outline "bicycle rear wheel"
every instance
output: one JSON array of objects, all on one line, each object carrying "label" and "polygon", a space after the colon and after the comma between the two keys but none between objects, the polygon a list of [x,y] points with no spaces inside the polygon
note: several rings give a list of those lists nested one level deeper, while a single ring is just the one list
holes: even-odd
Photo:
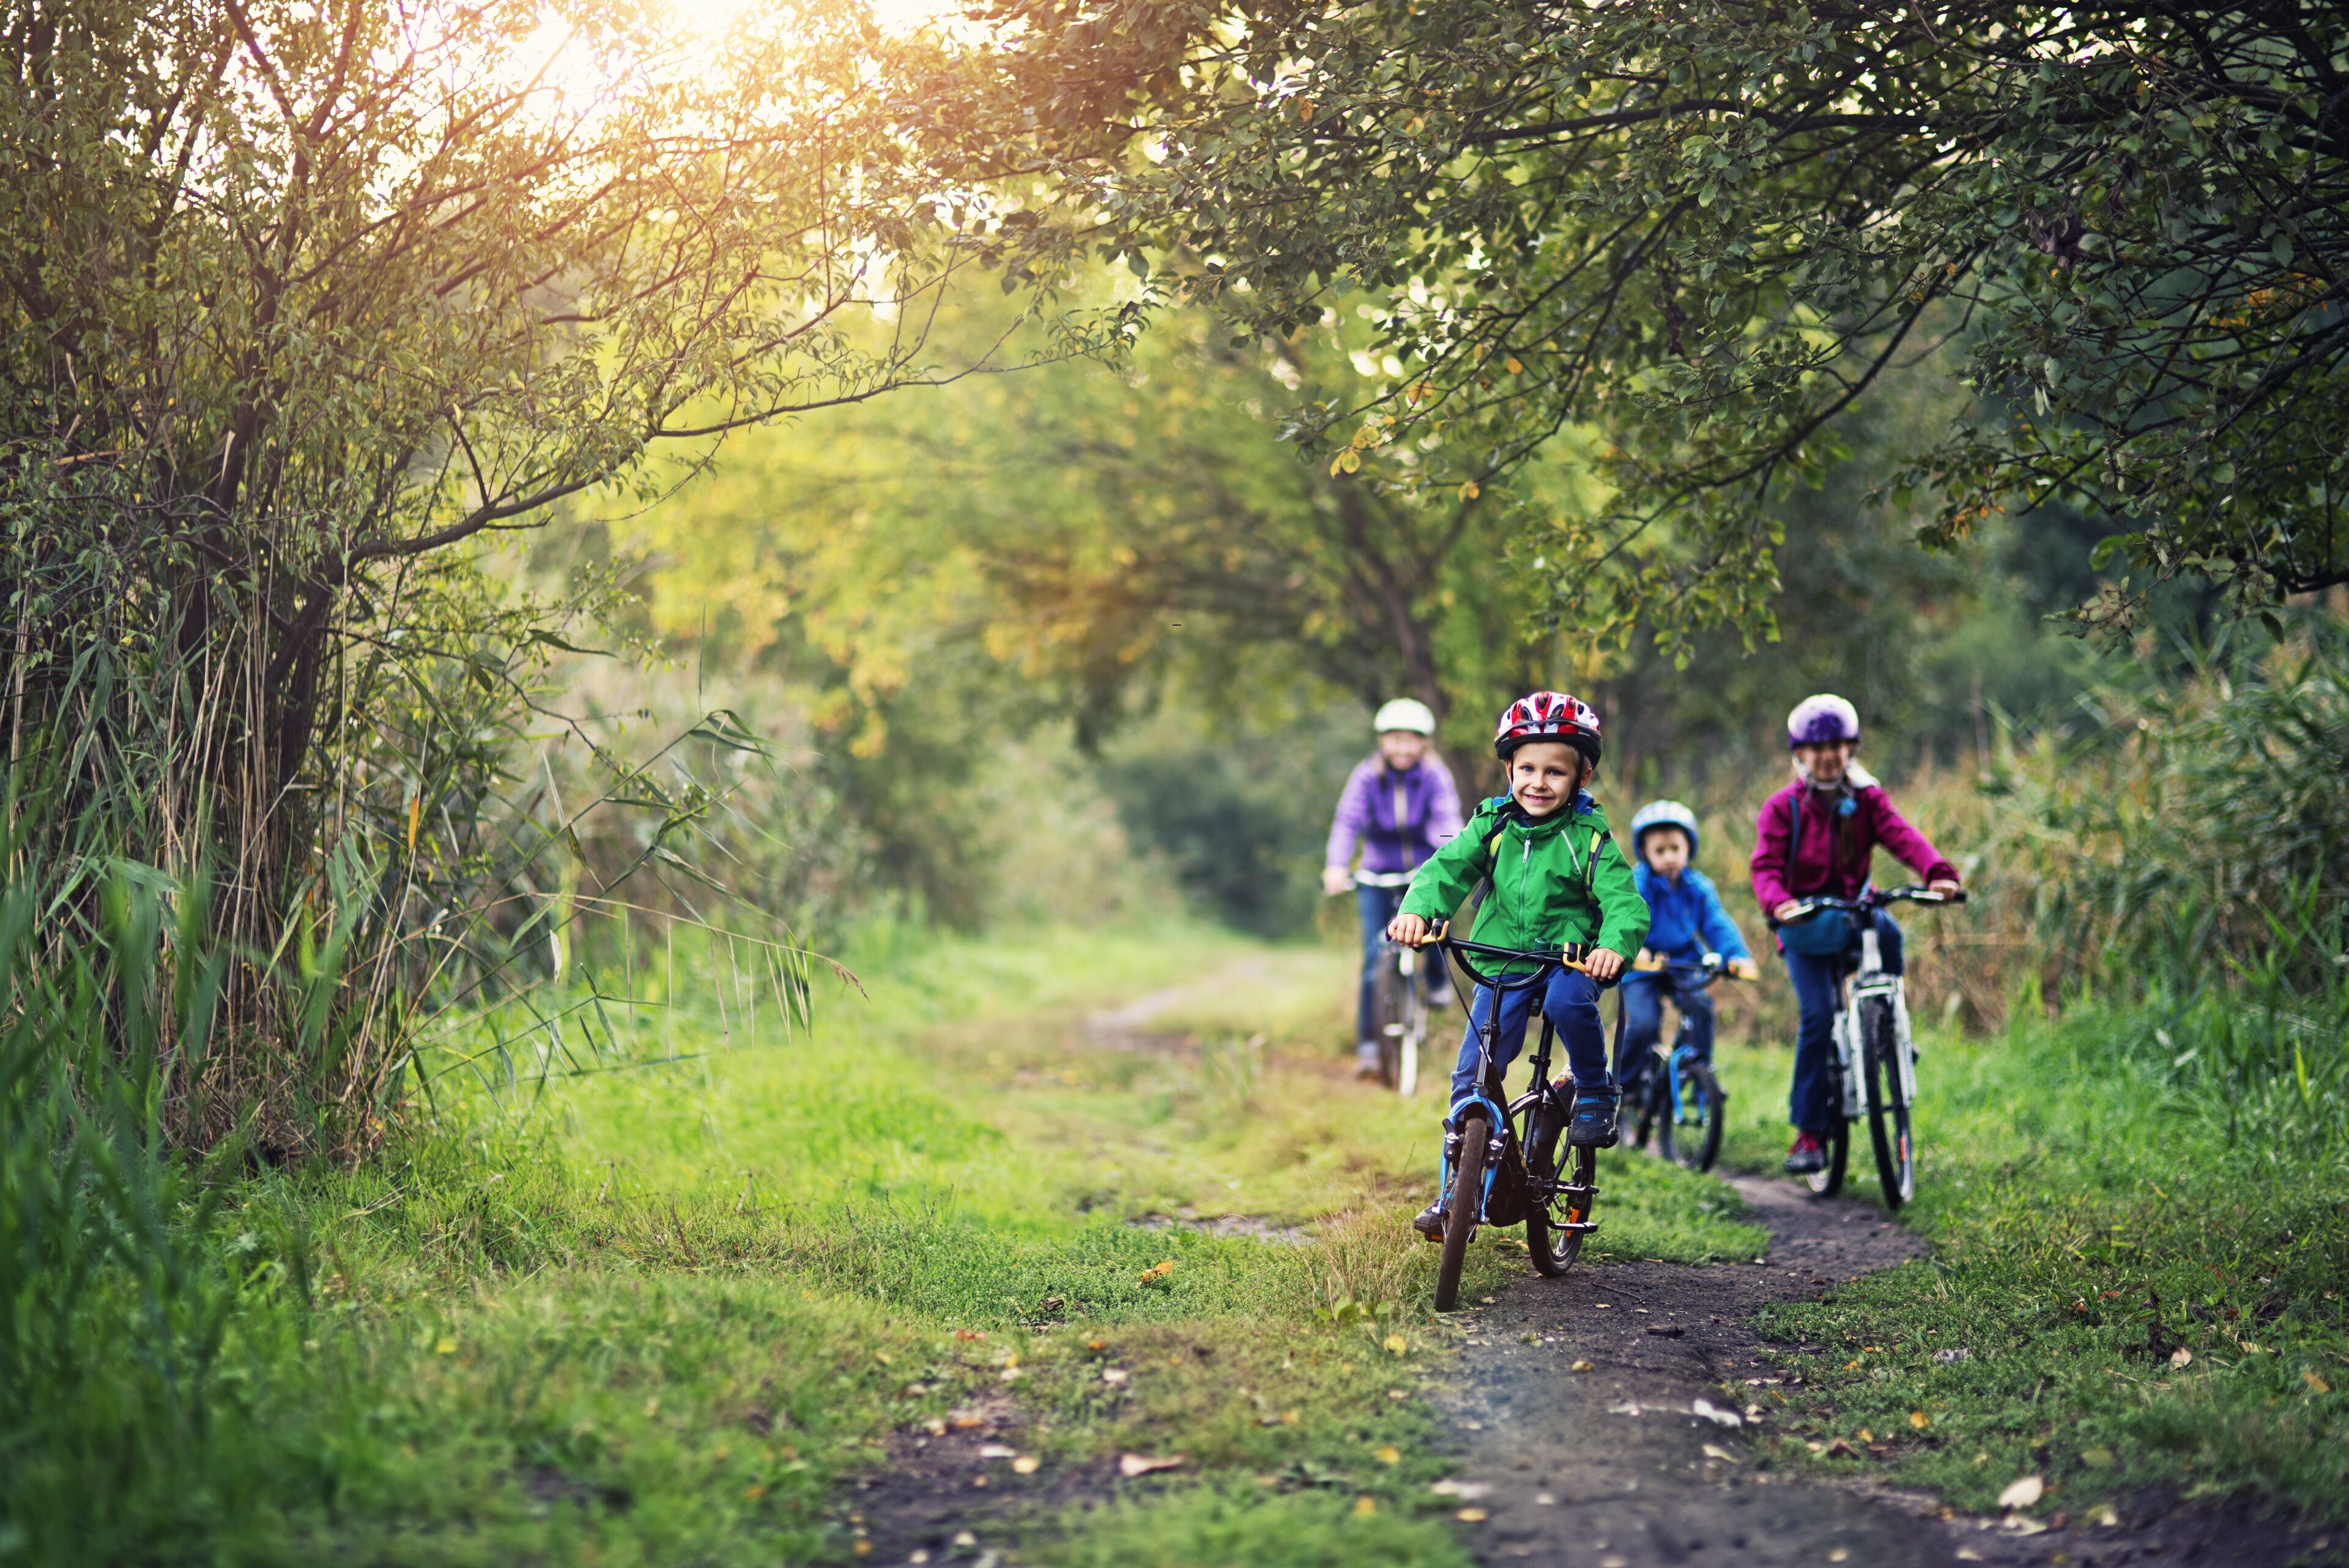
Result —
[{"label": "bicycle rear wheel", "polygon": [[1914,1147],[1909,1107],[1902,1095],[1902,1081],[1895,1054],[1899,1048],[1892,1008],[1883,998],[1872,998],[1863,1002],[1860,1012],[1867,1112],[1880,1189],[1887,1210],[1896,1211],[1914,1195],[1915,1183]]},{"label": "bicycle rear wheel", "polygon": [[1458,1127],[1461,1143],[1445,1227],[1434,1299],[1435,1311],[1450,1312],[1457,1305],[1460,1279],[1468,1241],[1482,1215],[1484,1179],[1489,1128],[1482,1112],[1466,1116]]},{"label": "bicycle rear wheel", "polygon": [[1547,1278],[1564,1275],[1577,1261],[1596,1200],[1596,1150],[1568,1145],[1562,1171],[1556,1158],[1561,1128],[1547,1127],[1529,1163],[1534,1179],[1546,1181],[1557,1176],[1562,1188],[1554,1197],[1528,1204],[1526,1218],[1527,1245],[1535,1271]]},{"label": "bicycle rear wheel", "polygon": [[1723,1137],[1725,1096],[1707,1063],[1691,1058],[1679,1064],[1673,1075],[1677,1086],[1676,1103],[1671,1108],[1667,1154],[1684,1168],[1698,1171],[1709,1170],[1717,1158]]},{"label": "bicycle rear wheel", "polygon": [[1826,1162],[1822,1169],[1809,1174],[1805,1179],[1811,1191],[1820,1197],[1833,1197],[1838,1194],[1846,1178],[1849,1147],[1849,1124],[1837,1112],[1821,1140]]}]

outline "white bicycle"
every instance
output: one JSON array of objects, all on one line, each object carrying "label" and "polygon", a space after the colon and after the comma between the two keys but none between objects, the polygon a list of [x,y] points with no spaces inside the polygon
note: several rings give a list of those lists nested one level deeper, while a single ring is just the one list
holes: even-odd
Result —
[{"label": "white bicycle", "polygon": [[1835,1054],[1830,1069],[1836,1115],[1824,1137],[1826,1166],[1806,1179],[1812,1190],[1825,1197],[1837,1194],[1846,1177],[1851,1125],[1867,1120],[1886,1208],[1896,1210],[1915,1195],[1916,1152],[1910,1112],[1916,1099],[1916,1056],[1901,976],[1884,973],[1875,913],[1896,902],[1943,905],[1965,902],[1965,892],[1935,893],[1923,887],[1910,886],[1883,891],[1868,888],[1857,900],[1818,895],[1806,899],[1782,924],[1796,924],[1826,911],[1841,912],[1854,931],[1843,956],[1842,1002],[1833,1022]]}]

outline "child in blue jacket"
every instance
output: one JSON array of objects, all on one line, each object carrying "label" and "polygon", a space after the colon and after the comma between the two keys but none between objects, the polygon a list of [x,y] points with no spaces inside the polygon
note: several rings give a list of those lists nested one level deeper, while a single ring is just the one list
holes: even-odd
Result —
[{"label": "child in blue jacket", "polygon": [[[1635,884],[1651,910],[1651,926],[1636,963],[1697,964],[1710,952],[1726,958],[1730,972],[1750,981],[1759,974],[1741,934],[1726,914],[1713,882],[1691,865],[1699,841],[1694,813],[1678,802],[1660,799],[1640,808],[1630,825]],[[1710,1060],[1716,1016],[1708,990],[1677,986],[1671,969],[1635,969],[1621,981],[1626,1029],[1615,1075],[1628,1096],[1661,1034],[1661,1005],[1669,998],[1689,1025],[1692,1045],[1702,1057]]]}]

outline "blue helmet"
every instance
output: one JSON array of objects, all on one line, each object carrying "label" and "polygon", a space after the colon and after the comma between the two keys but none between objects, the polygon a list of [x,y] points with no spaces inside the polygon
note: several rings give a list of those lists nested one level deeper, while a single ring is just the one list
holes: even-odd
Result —
[{"label": "blue helmet", "polygon": [[1635,856],[1642,854],[1644,836],[1652,829],[1668,826],[1681,829],[1689,840],[1691,860],[1694,859],[1699,839],[1697,821],[1693,812],[1683,804],[1670,799],[1660,799],[1642,805],[1630,821],[1630,836]]}]

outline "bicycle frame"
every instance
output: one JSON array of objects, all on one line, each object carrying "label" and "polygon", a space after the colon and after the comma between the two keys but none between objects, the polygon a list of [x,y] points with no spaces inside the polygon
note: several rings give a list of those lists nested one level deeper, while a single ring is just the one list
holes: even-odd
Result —
[{"label": "bicycle frame", "polygon": [[[1490,1212],[1491,1198],[1511,1144],[1526,1144],[1516,1129],[1521,1116],[1530,1131],[1533,1114],[1547,1102],[1564,1121],[1572,1118],[1571,1102],[1551,1080],[1549,1070],[1556,1027],[1545,1014],[1531,1065],[1533,1080],[1527,1090],[1504,1106],[1499,1075],[1495,1071],[1503,997],[1545,987],[1560,968],[1582,969],[1589,950],[1579,944],[1551,953],[1504,949],[1441,936],[1433,944],[1470,980],[1469,1012],[1474,1016],[1476,991],[1492,992],[1493,1001],[1476,1032],[1480,1059],[1477,1087],[1450,1108],[1454,1130],[1446,1134],[1439,1175],[1440,1201],[1449,1205],[1460,1140],[1457,1129],[1463,1106],[1480,1106],[1486,1111],[1487,1153],[1478,1206],[1480,1219]],[[1537,967],[1527,974],[1489,976],[1479,972],[1469,960],[1470,953],[1504,961],[1530,962]],[[1537,1179],[1527,1174],[1526,1202],[1548,1203],[1564,1186],[1555,1178]]]}]

